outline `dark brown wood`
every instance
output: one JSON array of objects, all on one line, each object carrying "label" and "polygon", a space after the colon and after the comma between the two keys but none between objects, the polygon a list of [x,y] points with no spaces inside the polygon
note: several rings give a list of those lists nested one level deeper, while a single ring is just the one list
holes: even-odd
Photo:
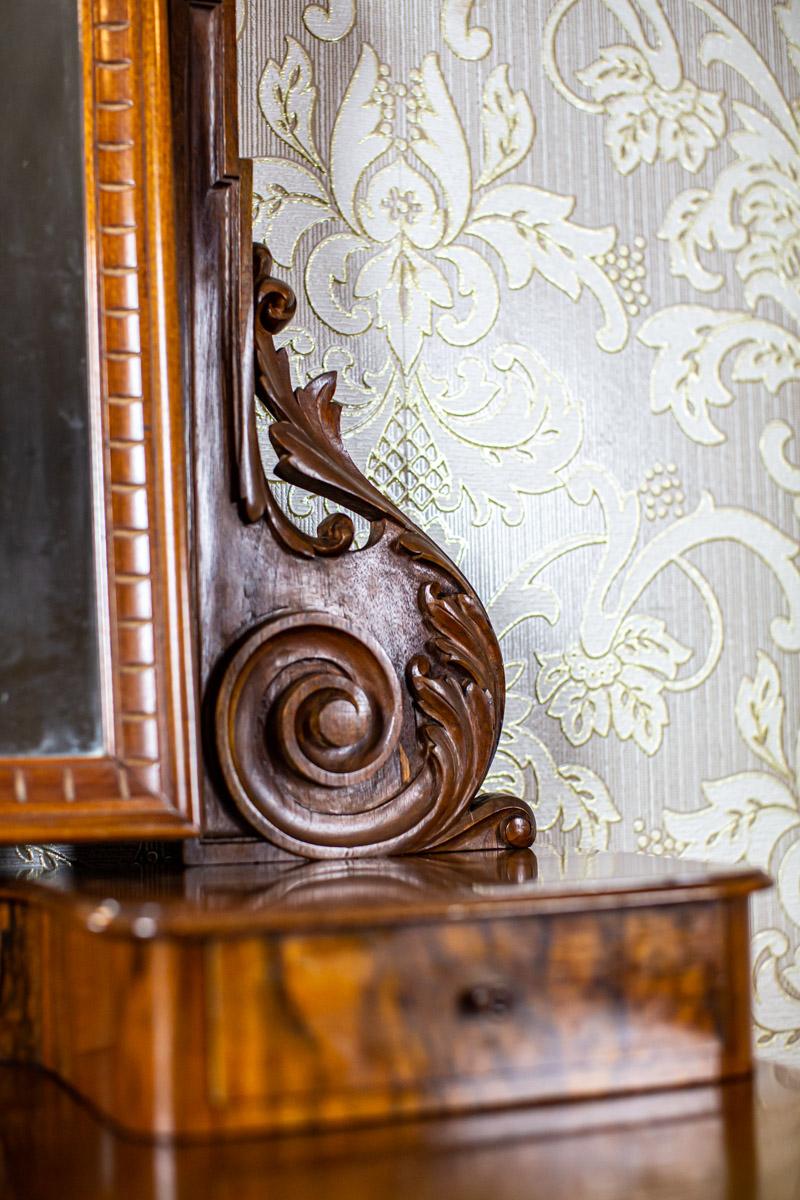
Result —
[{"label": "dark brown wood", "polygon": [[194,674],[191,648],[182,410],[174,261],[173,169],[166,17],[160,0],[80,0],[83,67],[88,312],[93,454],[100,486],[94,499],[94,523],[105,598],[99,601],[101,672],[104,706],[103,753],[90,756],[0,758],[0,838],[3,842],[185,836],[193,832],[198,800]]},{"label": "dark brown wood", "polygon": [[[276,544],[294,563],[285,594],[265,587],[277,616],[260,618],[238,640],[223,675],[216,701],[217,748],[227,788],[245,819],[282,849],[309,857],[357,856],[530,844],[534,836],[533,818],[524,805],[510,797],[475,797],[498,743],[504,702],[502,658],[488,618],[471,586],[443,552],[357,470],[342,443],[333,372],[294,389],[286,350],[276,352],[273,337],[295,310],[293,298],[271,275],[271,256],[262,245],[255,250],[254,333],[257,395],[274,418],[269,430],[279,478],[346,506],[369,521],[369,534],[362,549],[353,550],[355,526],[347,513],[328,515],[312,537],[292,524],[274,498],[260,463],[247,454],[238,479],[248,519],[263,515]],[[307,574],[323,571],[339,600],[320,612],[308,607]],[[383,594],[382,579],[394,575],[392,596]],[[353,567],[358,553],[365,561],[360,580]],[[366,589],[361,604],[353,586]],[[245,397],[245,412],[253,408],[253,399]],[[384,649],[394,640],[394,658]]]},{"label": "dark brown wood", "polygon": [[[249,199],[250,164],[238,159],[235,21],[234,4],[220,0],[169,0],[171,79],[178,228],[179,300],[187,410],[193,606],[202,705],[203,757],[202,831],[212,845],[188,844],[187,857],[201,860],[216,856],[258,856],[263,844],[230,802],[218,798],[225,790],[216,761],[213,727],[213,693],[220,642],[233,636],[222,618],[235,598],[252,589],[244,570],[271,572],[267,554],[255,568],[239,546],[237,463],[253,459],[255,428],[244,408],[241,397],[253,394],[252,286]],[[214,575],[214,563],[225,574]],[[223,558],[226,539],[230,552]]]},{"label": "dark brown wood", "polygon": [[545,857],[518,851],[187,870],[142,877],[53,876],[4,883],[0,897],[8,906],[1,978],[13,977],[14,998],[0,1022],[0,1042],[12,1057],[50,1067],[116,1125],[143,1134],[224,1135],[335,1126],[559,1099],[602,1096],[745,1076],[751,1067],[747,905],[749,893],[767,882],[759,872],[675,864],[639,856]]},{"label": "dark brown wood", "polygon": [[[474,590],[441,550],[355,468],[341,440],[333,374],[294,388],[285,351],[276,352],[272,338],[293,314],[296,301],[287,286],[272,278],[269,251],[256,247],[253,302],[244,283],[251,270],[239,257],[250,225],[248,175],[236,157],[235,55],[232,4],[172,0],[173,83],[180,206],[187,232],[182,289],[191,401],[194,537],[206,772],[203,811],[204,845],[186,849],[189,861],[291,855],[318,858],[530,845],[536,831],[530,809],[513,797],[477,796],[500,734],[504,700],[503,668],[497,640]],[[370,525],[365,545],[355,548],[353,518],[343,511],[324,518],[314,536],[303,532],[284,514],[267,481],[256,439],[254,377],[256,394],[274,417],[269,434],[277,455],[276,475],[364,516]]]}]

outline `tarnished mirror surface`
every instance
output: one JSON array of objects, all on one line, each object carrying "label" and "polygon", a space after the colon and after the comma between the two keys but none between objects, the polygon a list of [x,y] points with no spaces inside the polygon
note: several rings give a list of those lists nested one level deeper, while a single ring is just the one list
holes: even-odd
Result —
[{"label": "tarnished mirror surface", "polygon": [[0,239],[0,756],[90,753],[101,748],[101,714],[98,642],[98,601],[93,544],[91,422],[87,350],[82,71],[77,0],[30,0],[5,5],[0,43],[0,120],[4,147]]}]

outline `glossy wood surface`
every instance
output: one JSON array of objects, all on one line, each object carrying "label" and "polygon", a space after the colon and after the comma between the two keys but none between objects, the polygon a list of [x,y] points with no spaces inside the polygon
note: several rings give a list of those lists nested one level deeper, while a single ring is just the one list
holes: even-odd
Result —
[{"label": "glossy wood surface", "polygon": [[414,1122],[367,1130],[191,1145],[151,1144],[116,1136],[52,1078],[31,1068],[0,1067],[0,1194],[4,1200],[273,1200],[488,1200],[726,1200],[795,1200],[800,1192],[800,1073],[763,1062],[753,1081],[669,1091],[622,1099],[536,1107],[475,1116]]},{"label": "glossy wood surface", "polygon": [[100,576],[98,612],[103,708],[102,754],[0,758],[0,840],[5,842],[184,836],[192,831],[197,799],[194,667],[191,647],[180,355],[174,258],[175,230],[167,16],[164,0],[80,0],[85,182],[89,391],[95,488],[92,523],[83,536],[95,544]]},{"label": "glossy wood surface", "polygon": [[148,917],[150,936],[235,936],[245,932],[279,935],[291,932],[336,931],[434,921],[458,922],[573,912],[601,912],[744,899],[770,882],[757,868],[719,866],[636,854],[604,852],[587,855],[541,847],[536,850],[408,856],[385,860],[230,865],[214,867],[116,868],[110,871],[78,869],[36,874],[6,870],[0,875],[0,894],[7,900],[25,901],[55,912],[67,913],[77,928],[110,936],[135,936],[139,920]]},{"label": "glossy wood surface", "polygon": [[569,1097],[601,1096],[746,1075],[751,1062],[747,906],[749,893],[766,883],[757,871],[673,865],[639,856],[551,857],[518,851],[280,867],[200,868],[145,878],[52,877],[4,884],[2,1056],[49,1066],[118,1126],[139,1132],[200,1137],[342,1125]]}]

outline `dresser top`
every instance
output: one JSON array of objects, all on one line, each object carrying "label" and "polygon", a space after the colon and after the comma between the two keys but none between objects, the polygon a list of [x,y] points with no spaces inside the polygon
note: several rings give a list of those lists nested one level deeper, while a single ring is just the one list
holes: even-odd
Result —
[{"label": "dresser top", "polygon": [[67,911],[78,924],[97,934],[131,936],[145,940],[160,936],[244,935],[256,932],[316,931],[439,921],[466,921],[683,903],[742,896],[770,885],[767,876],[753,868],[707,864],[635,854],[560,852],[541,846],[535,851],[457,853],[394,858],[141,870],[110,873],[58,870],[33,878],[0,876],[0,893]]}]

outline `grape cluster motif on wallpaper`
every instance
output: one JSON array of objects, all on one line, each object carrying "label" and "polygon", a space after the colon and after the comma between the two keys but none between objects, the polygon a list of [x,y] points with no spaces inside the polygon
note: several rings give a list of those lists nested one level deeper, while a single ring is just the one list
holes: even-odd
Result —
[{"label": "grape cluster motif on wallpaper", "polygon": [[[800,1],[753,5],[741,0],[455,0],[396,5],[384,0],[242,0],[239,13],[244,152],[255,157],[255,227],[300,295],[297,324],[285,333],[297,379],[336,368],[351,452],[380,486],[446,545],[481,589],[500,636],[507,667],[508,713],[492,783],[534,797],[543,838],[586,851],[605,847],[758,864],[776,876],[776,890],[757,907],[754,965],[759,1040],[783,1054],[800,1038],[800,547],[800,439],[796,439],[800,368]],[[313,501],[291,490],[284,499],[297,516],[311,516]]]}]

